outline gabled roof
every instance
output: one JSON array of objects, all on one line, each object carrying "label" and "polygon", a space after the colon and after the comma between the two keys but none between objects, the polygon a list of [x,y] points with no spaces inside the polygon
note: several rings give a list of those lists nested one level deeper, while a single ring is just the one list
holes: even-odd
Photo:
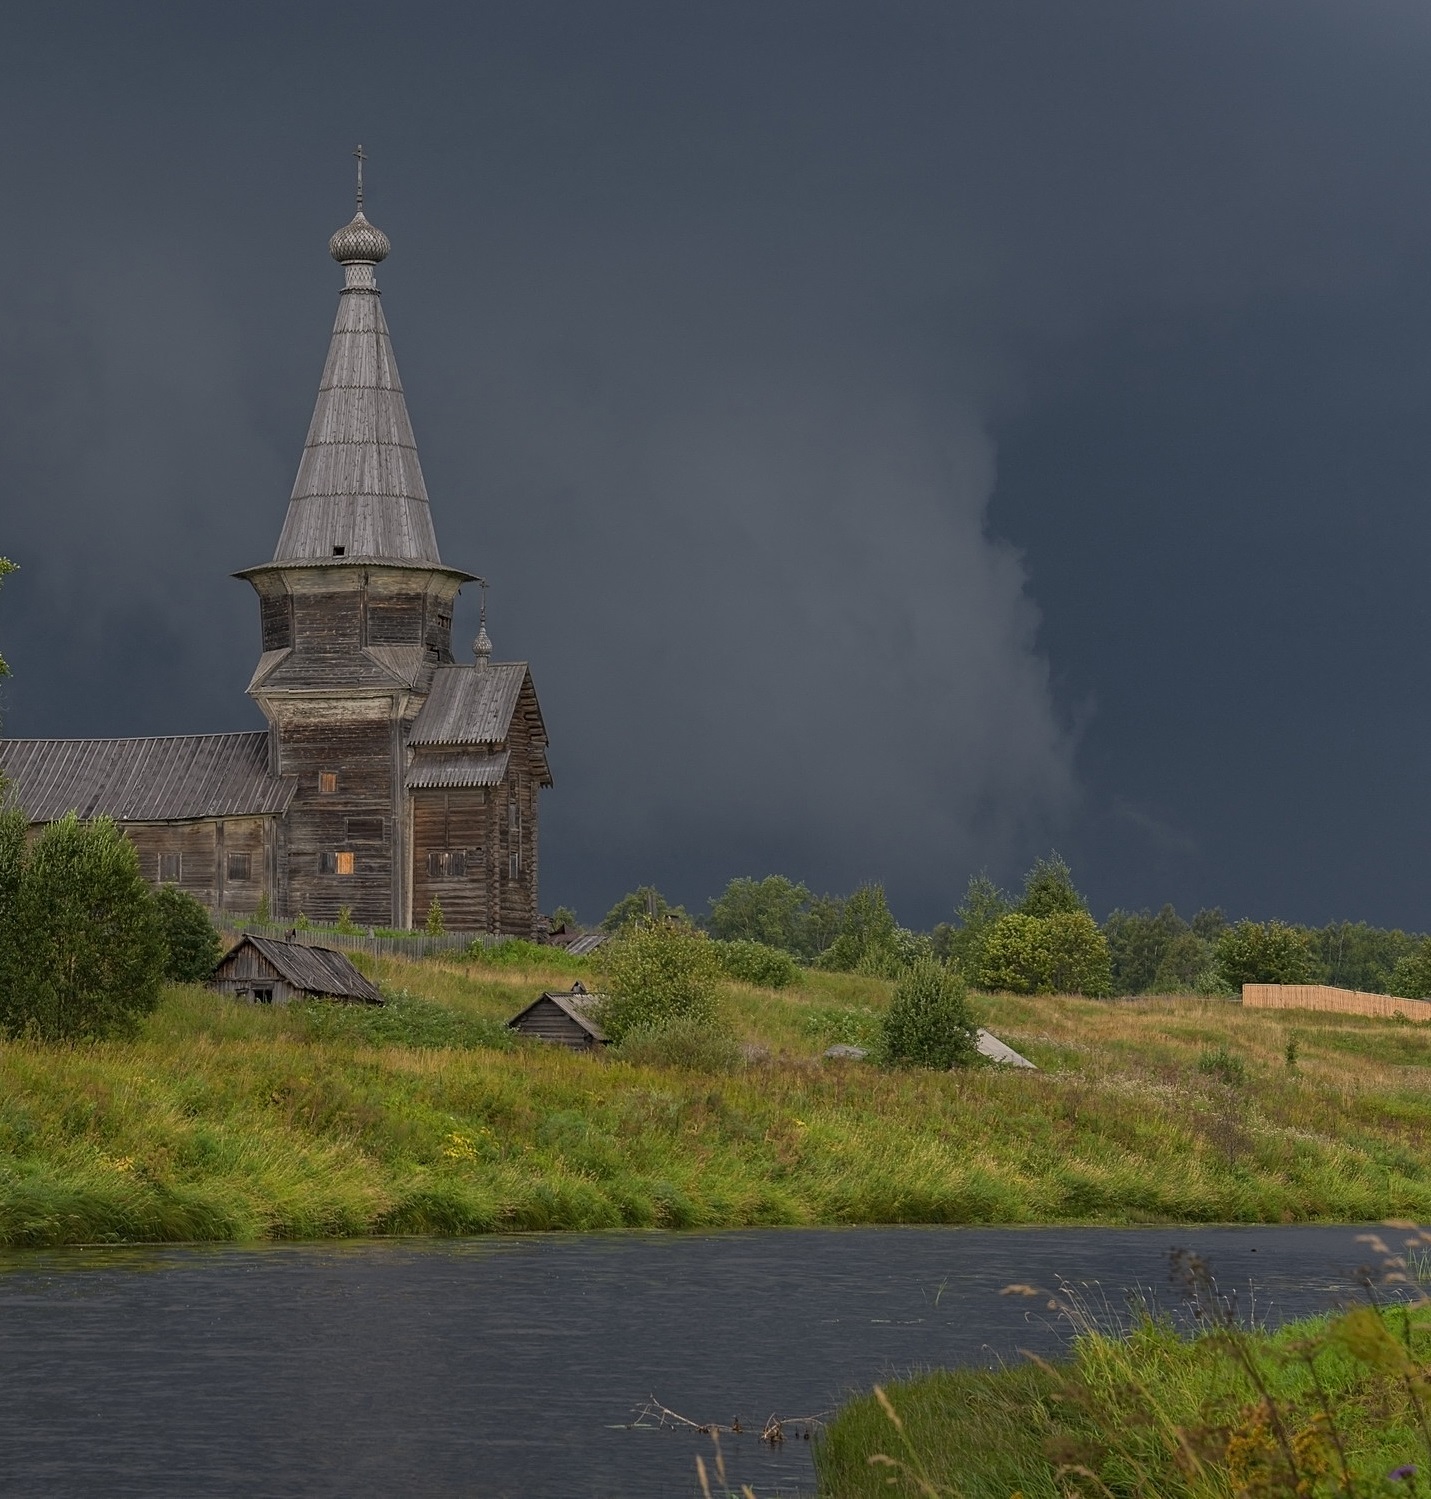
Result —
[{"label": "gabled roof", "polygon": [[383,559],[441,565],[422,472],[380,298],[370,266],[346,266],[347,284],[340,300],[314,411],[274,562]]},{"label": "gabled roof", "polygon": [[492,664],[440,667],[435,671],[430,692],[409,733],[408,743],[415,746],[497,745],[506,739],[528,671],[526,663]]},{"label": "gabled roof", "polygon": [[188,821],[211,817],[282,814],[295,795],[296,781],[272,776],[268,769],[268,734],[259,731],[130,739],[76,739],[0,740],[0,773],[12,783],[12,795],[32,822],[50,822],[72,811],[85,818],[103,815],[130,822]]},{"label": "gabled roof", "polygon": [[384,1002],[380,991],[341,953],[332,949],[279,940],[246,933],[216,966],[216,976],[246,944],[254,949],[273,966],[286,982],[298,989],[317,994],[379,1004]]},{"label": "gabled roof", "polygon": [[605,1043],[609,1040],[600,1027],[585,1011],[585,1005],[590,1004],[595,996],[549,991],[540,995],[507,1023],[509,1028],[516,1028],[523,1019],[544,1002],[551,1002],[564,1014],[579,1025],[591,1038],[599,1043]]}]

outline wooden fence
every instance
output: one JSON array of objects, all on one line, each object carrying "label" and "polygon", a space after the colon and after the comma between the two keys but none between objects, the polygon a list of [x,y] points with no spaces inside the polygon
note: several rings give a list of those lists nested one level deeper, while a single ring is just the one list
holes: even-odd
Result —
[{"label": "wooden fence", "polygon": [[1431,1002],[1319,985],[1243,984],[1242,1005],[1255,1008],[1321,1010],[1391,1018],[1399,1015],[1408,1021],[1431,1022]]},{"label": "wooden fence", "polygon": [[491,946],[502,940],[489,934],[450,932],[436,935],[420,932],[398,935],[369,935],[365,933],[344,933],[333,929],[312,927],[296,928],[291,924],[243,922],[239,930],[257,935],[291,940],[302,945],[366,952],[374,955],[422,958],[442,954],[461,955],[477,940]]}]

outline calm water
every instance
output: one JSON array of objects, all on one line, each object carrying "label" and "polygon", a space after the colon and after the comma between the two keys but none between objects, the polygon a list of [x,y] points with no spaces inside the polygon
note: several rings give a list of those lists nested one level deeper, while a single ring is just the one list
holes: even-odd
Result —
[{"label": "calm water", "polygon": [[[1180,1244],[1209,1256],[1224,1288],[1254,1286],[1258,1313],[1285,1318],[1347,1297],[1351,1270],[1369,1257],[1352,1228],[1084,1230],[884,1229],[629,1234],[249,1248],[71,1251],[0,1258],[0,1489],[6,1496],[477,1496],[481,1499],[611,1499],[695,1494],[694,1454],[711,1454],[707,1437],[630,1426],[648,1395],[698,1420],[754,1422],[823,1411],[875,1379],[922,1367],[1056,1348],[1061,1333],[998,1288],[1011,1281],[1096,1283],[1113,1303],[1139,1285],[1169,1301],[1167,1251]],[[724,1439],[732,1476],[766,1496],[813,1491],[809,1443],[793,1441],[774,1451],[748,1435]]]}]

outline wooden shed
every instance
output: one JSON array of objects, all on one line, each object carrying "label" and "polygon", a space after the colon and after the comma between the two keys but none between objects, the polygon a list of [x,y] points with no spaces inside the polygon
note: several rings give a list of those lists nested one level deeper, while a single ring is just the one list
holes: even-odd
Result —
[{"label": "wooden shed", "polygon": [[545,992],[508,1022],[509,1027],[523,1034],[579,1051],[596,1051],[609,1043],[608,1038],[587,1011],[596,997],[588,994],[579,983],[569,992]]},{"label": "wooden shed", "polygon": [[383,1004],[381,993],[340,951],[247,934],[217,964],[209,986],[238,1000],[257,1004],[285,1004],[294,999],[326,999],[352,1003]]}]

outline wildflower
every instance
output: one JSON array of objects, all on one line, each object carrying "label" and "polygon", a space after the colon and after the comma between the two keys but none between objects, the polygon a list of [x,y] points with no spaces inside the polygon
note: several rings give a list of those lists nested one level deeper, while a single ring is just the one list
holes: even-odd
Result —
[{"label": "wildflower", "polygon": [[1390,1481],[1402,1482],[1415,1478],[1418,1472],[1416,1465],[1410,1464],[1405,1464],[1392,1470],[1387,1476]]}]

